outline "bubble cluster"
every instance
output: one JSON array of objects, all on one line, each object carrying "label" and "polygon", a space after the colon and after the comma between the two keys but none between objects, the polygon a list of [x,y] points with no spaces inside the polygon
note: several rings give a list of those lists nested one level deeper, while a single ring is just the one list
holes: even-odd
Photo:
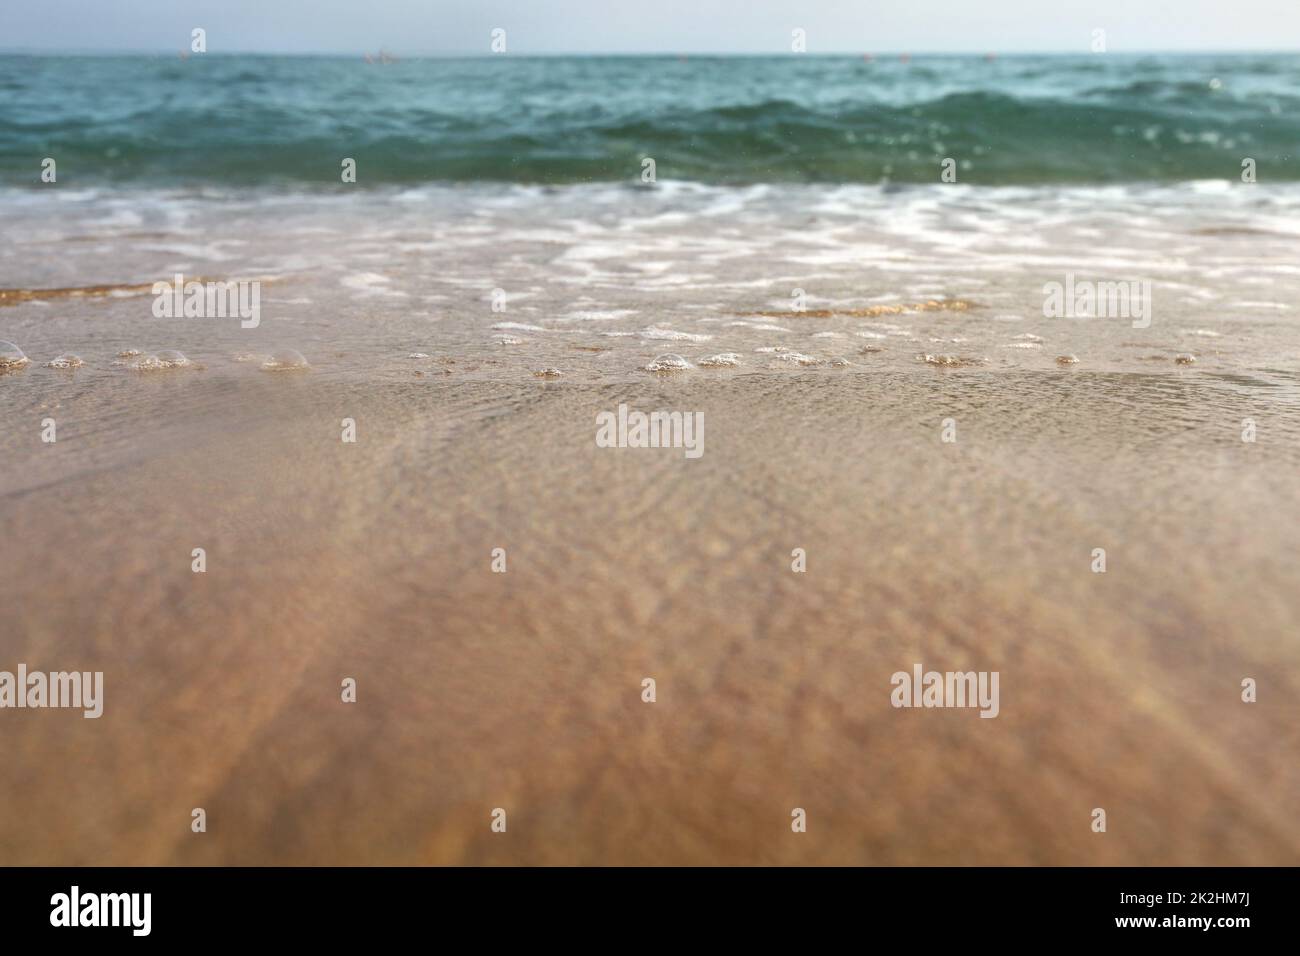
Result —
[{"label": "bubble cluster", "polygon": [[741,356],[736,353],[721,353],[698,360],[701,367],[735,367],[741,365]]},{"label": "bubble cluster", "polygon": [[269,371],[283,371],[304,370],[310,368],[309,364],[301,353],[293,349],[281,349],[273,353],[262,365],[263,369]]},{"label": "bubble cluster", "polygon": [[193,363],[182,353],[176,350],[163,350],[155,354],[146,355],[138,360],[132,367],[137,370],[145,371],[166,370],[190,367]]},{"label": "bubble cluster", "polygon": [[692,368],[691,363],[681,356],[673,353],[666,353],[657,357],[643,368],[647,371],[661,373],[684,371]]},{"label": "bubble cluster", "polygon": [[20,368],[28,364],[29,360],[17,345],[7,341],[0,341],[0,369],[9,369]]},{"label": "bubble cluster", "polygon": [[774,355],[775,360],[806,367],[822,364],[819,358],[802,353],[783,349]]},{"label": "bubble cluster", "polygon": [[966,356],[927,354],[917,355],[917,359],[927,364],[945,367],[972,367],[984,364],[984,359]]}]

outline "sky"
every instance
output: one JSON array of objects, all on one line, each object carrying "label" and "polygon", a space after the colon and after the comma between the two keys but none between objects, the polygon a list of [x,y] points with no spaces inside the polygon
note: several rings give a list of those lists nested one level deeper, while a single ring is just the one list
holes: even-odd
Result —
[{"label": "sky", "polygon": [[35,0],[0,0],[0,50],[127,52],[174,52],[188,46],[193,27],[207,31],[208,52],[355,53],[384,49],[397,54],[487,55],[494,28],[504,29],[509,54],[610,53],[789,53],[792,29],[805,30],[808,53],[913,52],[1089,52],[1094,30],[1105,29],[1108,51],[1300,50],[1300,0]]}]

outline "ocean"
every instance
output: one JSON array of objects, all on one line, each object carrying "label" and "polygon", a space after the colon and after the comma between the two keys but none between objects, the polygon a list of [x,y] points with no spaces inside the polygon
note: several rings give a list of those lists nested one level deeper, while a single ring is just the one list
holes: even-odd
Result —
[{"label": "ocean", "polygon": [[369,64],[356,57],[202,55],[188,57],[0,56],[0,168],[5,185],[37,184],[39,158],[54,155],[67,182],[153,185],[338,185],[341,158],[357,159],[360,186],[453,182],[567,183],[639,181],[646,156],[655,159],[658,179],[713,183],[937,183],[943,158],[956,159],[959,181],[980,185],[1127,183],[1239,178],[1243,157],[1253,158],[1267,181],[1300,181],[1300,57],[1293,54],[943,57],[606,57],[415,59]]}]

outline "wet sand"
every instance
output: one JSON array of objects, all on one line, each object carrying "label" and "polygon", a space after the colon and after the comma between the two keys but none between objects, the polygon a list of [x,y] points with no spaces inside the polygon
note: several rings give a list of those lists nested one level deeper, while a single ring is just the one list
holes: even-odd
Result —
[{"label": "wet sand", "polygon": [[[6,662],[105,671],[106,714],[95,722],[64,711],[9,711],[0,745],[0,848],[7,863],[788,863],[1287,864],[1300,854],[1296,614],[1293,558],[1297,419],[1241,394],[1153,377],[1026,373],[1009,391],[984,373],[927,369],[909,376],[821,373],[796,382],[753,374],[721,382],[652,379],[633,386],[426,382],[357,387],[306,376],[155,377],[129,418],[69,396],[57,411],[71,423],[56,446],[7,442],[0,573],[12,598],[3,645]],[[596,449],[594,414],[618,404],[703,410],[708,424],[706,454],[692,462],[673,449]],[[1002,712],[891,709],[889,675],[916,662],[942,670],[1000,670]],[[1231,423],[1251,413],[1275,423],[1287,441],[1241,444]],[[958,408],[959,442],[939,442],[940,417]],[[1258,678],[1260,703],[1239,701],[1241,677]],[[808,833],[790,833],[791,807],[809,811]],[[340,418],[357,419],[358,443],[339,442]],[[1108,548],[1107,574],[1089,571],[1094,546]],[[191,808],[207,810],[208,833],[189,832]],[[191,548],[207,548],[208,572],[190,572]],[[507,834],[489,832],[494,807],[508,809]],[[793,547],[808,550],[808,573],[789,570]],[[358,680],[358,703],[340,701],[342,678]],[[1108,833],[1092,834],[1089,813],[1108,810]],[[507,549],[508,572],[491,573],[494,547]],[[657,679],[658,701],[639,700],[645,676]]]},{"label": "wet sand", "polygon": [[[418,214],[402,204],[369,233],[343,215],[261,218],[229,201],[202,213],[242,239],[204,248],[93,201],[40,240],[68,257],[41,258],[40,243],[13,247],[2,284],[14,289],[143,284],[171,275],[279,276],[256,331],[232,321],[158,321],[138,293],[23,299],[0,309],[0,337],[19,343],[33,362],[0,378],[0,577],[6,593],[0,669],[103,670],[104,716],[60,710],[0,710],[0,862],[7,864],[1292,864],[1300,861],[1300,602],[1294,540],[1300,509],[1300,376],[1294,346],[1294,240],[1197,237],[1182,214],[1151,212],[1197,256],[1199,272],[1148,236],[1152,273],[1166,304],[1151,327],[1039,319],[1041,280],[1064,262],[1103,273],[1111,247],[1082,237],[1018,270],[990,247],[926,261],[924,250],[807,263],[808,244],[759,208],[752,230],[723,213],[684,236],[678,220],[633,229],[594,215],[561,222],[562,196],[504,212],[487,203]],[[892,673],[924,668],[1000,672],[1000,714],[890,707]],[[619,406],[703,412],[706,450],[597,448],[596,415]],[[113,362],[124,347],[184,349],[196,366],[144,373]],[[300,348],[312,369],[268,375],[251,356]],[[768,317],[810,271],[809,314]],[[661,352],[680,352],[693,367],[670,375],[641,370]],[[847,221],[826,223],[821,250],[856,244]],[[494,284],[528,293],[497,314],[485,302]],[[67,372],[42,363],[71,348],[87,365]],[[935,296],[970,308],[893,309]],[[768,250],[766,263],[726,251],[737,241]],[[703,368],[704,356],[737,353],[736,368]],[[1244,677],[1258,680],[1258,703],[1240,701]],[[207,810],[207,833],[190,832],[192,808]],[[58,442],[40,442],[43,418],[58,421]],[[792,808],[807,810],[807,833],[791,833]],[[807,573],[791,572],[791,549],[807,550]],[[1090,830],[1094,807],[1107,809],[1107,833]],[[490,831],[495,807],[508,811],[507,833]],[[340,441],[342,419],[356,420],[357,443]],[[492,573],[492,549],[506,549],[507,573]],[[1095,547],[1107,549],[1107,573],[1091,572]],[[641,702],[643,678],[657,680],[657,702]],[[207,549],[207,572],[190,571],[195,547]],[[357,703],[339,699],[347,677],[357,680]],[[1257,422],[1257,442],[1240,440],[1244,418]],[[945,418],[956,421],[957,442],[940,441]]]}]

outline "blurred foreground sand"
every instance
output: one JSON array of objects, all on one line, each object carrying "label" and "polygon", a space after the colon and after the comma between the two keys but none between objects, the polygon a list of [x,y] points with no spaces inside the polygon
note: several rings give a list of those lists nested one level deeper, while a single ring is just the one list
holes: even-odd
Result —
[{"label": "blurred foreground sand", "polygon": [[[1171,375],[954,372],[921,367],[916,373],[654,378],[638,383],[346,382],[315,374],[162,376],[137,385],[129,404],[69,391],[57,446],[41,446],[35,427],[6,436],[0,478],[0,576],[6,595],[0,666],[105,671],[105,715],[96,722],[64,710],[0,712],[0,864],[315,864],[342,863],[1295,864],[1300,861],[1300,640],[1295,540],[1300,498],[1297,410]],[[594,416],[619,405],[705,412],[705,455],[689,462],[678,451],[597,449]],[[1000,670],[1002,712],[891,709],[889,676],[918,662],[937,670]],[[1237,425],[1248,414],[1269,422],[1270,441],[1242,444]],[[15,387],[4,395],[9,421],[40,419]],[[939,443],[940,419],[957,418],[959,442]],[[1259,680],[1259,703],[1239,702],[1244,676]],[[357,419],[359,443],[339,442],[341,418]],[[1089,572],[1093,547],[1108,549],[1108,574]],[[489,832],[492,808],[508,809],[508,833]],[[208,573],[190,572],[191,548],[207,548]],[[190,833],[191,808],[207,809],[208,833]],[[794,806],[808,810],[808,833],[789,832]],[[357,678],[358,703],[339,701],[342,678]],[[507,549],[509,573],[490,573],[490,552]],[[1089,831],[1092,808],[1108,810],[1108,833]],[[793,547],[808,550],[808,573],[790,572]],[[657,679],[658,703],[639,700],[645,676]]]}]

